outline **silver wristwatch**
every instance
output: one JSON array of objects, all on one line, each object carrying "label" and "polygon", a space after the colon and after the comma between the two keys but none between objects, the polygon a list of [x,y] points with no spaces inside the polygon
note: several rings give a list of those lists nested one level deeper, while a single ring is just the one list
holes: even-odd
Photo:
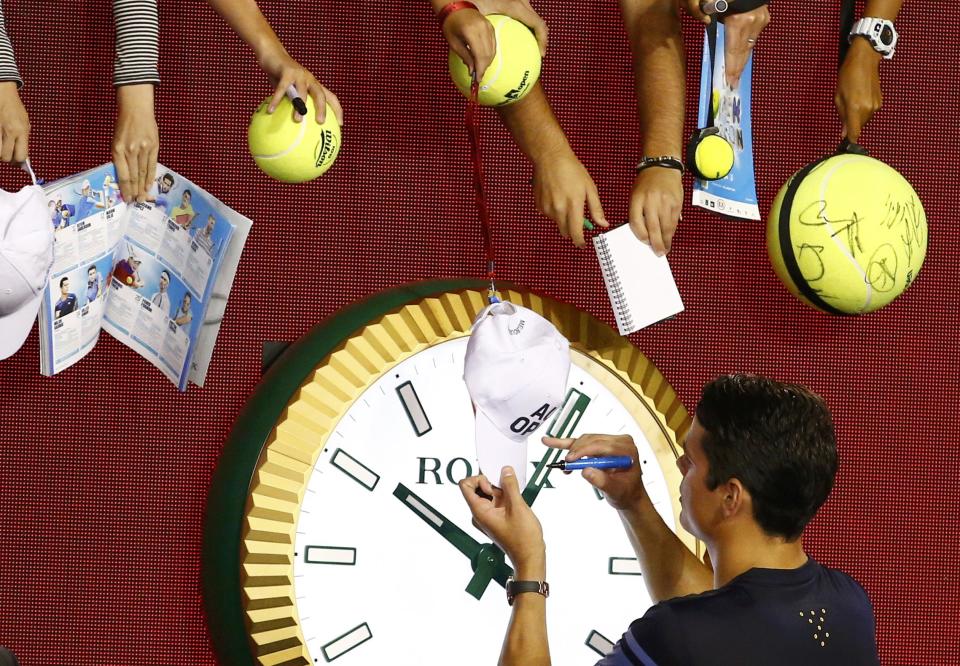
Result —
[{"label": "silver wristwatch", "polygon": [[855,23],[848,38],[851,42],[854,37],[861,36],[868,40],[874,49],[886,59],[890,59],[893,57],[898,39],[898,34],[892,21],[885,19],[869,17],[863,17]]}]

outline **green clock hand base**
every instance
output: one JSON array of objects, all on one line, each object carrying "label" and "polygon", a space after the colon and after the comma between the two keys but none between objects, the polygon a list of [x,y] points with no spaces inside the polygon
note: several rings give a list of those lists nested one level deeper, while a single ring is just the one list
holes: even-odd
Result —
[{"label": "green clock hand base", "polygon": [[491,543],[482,544],[474,539],[400,482],[392,494],[470,560],[472,568],[475,572],[466,589],[469,594],[479,600],[482,596],[490,581],[494,580],[505,587],[507,578],[514,573],[512,568],[506,564],[504,552],[497,546]]}]

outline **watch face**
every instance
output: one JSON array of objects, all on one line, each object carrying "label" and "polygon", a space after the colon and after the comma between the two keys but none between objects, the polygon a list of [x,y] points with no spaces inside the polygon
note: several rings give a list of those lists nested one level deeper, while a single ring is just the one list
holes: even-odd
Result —
[{"label": "watch face", "polygon": [[892,45],[893,41],[893,31],[889,25],[884,25],[881,30],[879,35],[879,39],[883,46],[888,47]]},{"label": "watch face", "polygon": [[[471,525],[471,515],[456,482],[478,472],[474,442],[474,421],[471,404],[462,378],[466,336],[432,345],[402,361],[367,387],[336,424],[307,482],[295,535],[294,587],[297,612],[311,662],[365,665],[379,663],[424,666],[456,663],[491,664],[497,661],[510,612],[503,587],[509,570],[487,537]],[[563,457],[540,443],[542,435],[575,436],[587,433],[629,434],[638,445],[646,490],[666,523],[674,527],[679,479],[670,437],[638,394],[611,369],[583,352],[573,351],[567,399],[555,420],[529,438],[527,494],[543,527],[548,556],[547,577],[552,592],[546,610],[554,664],[588,664],[606,652],[634,620],[651,605],[636,559],[615,510],[580,476],[536,466]],[[475,577],[473,564],[485,560]]]}]

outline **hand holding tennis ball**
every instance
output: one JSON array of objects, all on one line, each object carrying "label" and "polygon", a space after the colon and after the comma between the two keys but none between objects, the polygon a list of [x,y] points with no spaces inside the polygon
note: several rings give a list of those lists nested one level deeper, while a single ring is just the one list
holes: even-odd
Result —
[{"label": "hand holding tennis ball", "polygon": [[[493,56],[485,68],[481,69],[485,60],[478,53],[471,64],[476,65],[478,73],[483,72],[479,84],[478,102],[485,106],[503,106],[520,100],[531,90],[539,78],[541,66],[541,54],[540,45],[532,30],[519,21],[508,16],[499,14],[492,14],[482,18],[492,27],[494,45]],[[465,49],[456,48],[455,41],[450,41],[454,46],[449,55],[449,68],[452,79],[462,93],[469,98],[472,79],[471,69],[457,53]],[[450,15],[447,20],[453,20],[457,15],[469,12],[476,15],[472,10],[461,10]],[[478,42],[483,45],[489,40],[489,36],[483,36]],[[484,47],[489,51],[487,43]]]},{"label": "hand holding tennis ball", "polygon": [[276,109],[270,114],[269,107],[272,102],[269,98],[262,103],[253,115],[248,133],[249,149],[259,167],[270,176],[284,183],[303,183],[318,177],[327,171],[336,159],[341,147],[341,129],[333,108],[327,103],[325,120],[321,123],[317,122],[313,97],[306,98],[307,114],[299,123],[294,118],[293,103],[285,96],[277,103]]},{"label": "hand holding tennis ball", "polygon": [[[528,0],[475,0],[477,10],[463,9],[452,12],[443,19],[442,30],[453,52],[457,54],[465,64],[469,72],[476,71],[478,76],[482,78],[495,56],[497,44],[492,24],[484,19],[484,15],[499,14],[508,16],[522,23],[532,30],[537,40],[541,57],[545,56],[547,44],[547,27],[542,18],[533,11]],[[446,0],[434,0],[433,4],[438,11],[447,4]]]}]

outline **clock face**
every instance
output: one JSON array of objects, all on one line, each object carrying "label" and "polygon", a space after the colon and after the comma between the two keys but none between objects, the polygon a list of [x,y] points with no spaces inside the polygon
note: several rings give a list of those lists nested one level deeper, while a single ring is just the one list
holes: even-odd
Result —
[{"label": "clock face", "polygon": [[[469,663],[496,663],[510,612],[502,585],[508,563],[496,559],[499,552],[471,522],[471,516],[456,482],[477,472],[472,407],[462,378],[466,336],[436,343],[403,360],[366,387],[336,423],[307,480],[296,528],[293,565],[295,604],[310,661],[316,663],[359,664],[388,663],[416,666],[462,662],[461,654],[469,653]],[[527,496],[543,526],[548,555],[548,628],[554,664],[584,664],[600,657],[651,604],[638,565],[617,514],[578,473],[568,474],[542,467],[564,455],[540,444],[541,435],[574,436],[589,433],[630,434],[638,445],[646,489],[667,525],[675,525],[679,479],[669,439],[643,400],[621,377],[586,353],[573,350],[566,402],[554,421],[532,435],[528,443]],[[495,562],[475,576],[473,564],[491,555]]]},{"label": "clock face", "polygon": [[[472,321],[487,303],[485,286],[473,280],[447,280],[406,285],[370,297],[317,325],[278,359],[239,415],[212,479],[204,528],[202,583],[208,626],[220,660],[233,666],[304,666],[312,663],[434,665],[457,663],[495,663],[510,614],[503,588],[512,571],[503,553],[475,528],[456,482],[477,471],[473,412],[462,377],[464,352]],[[529,308],[550,320],[571,343],[571,367],[566,400],[554,419],[531,435],[525,496],[542,522],[548,549],[548,623],[555,664],[583,664],[604,654],[650,603],[635,558],[615,511],[579,476],[545,468],[564,454],[541,445],[541,435],[574,436],[587,433],[629,433],[638,445],[647,491],[667,524],[676,527],[680,508],[676,437],[689,426],[690,418],[658,370],[625,339],[581,310],[522,289],[502,289],[502,298]],[[677,533],[692,550],[698,545],[686,532]]]}]

